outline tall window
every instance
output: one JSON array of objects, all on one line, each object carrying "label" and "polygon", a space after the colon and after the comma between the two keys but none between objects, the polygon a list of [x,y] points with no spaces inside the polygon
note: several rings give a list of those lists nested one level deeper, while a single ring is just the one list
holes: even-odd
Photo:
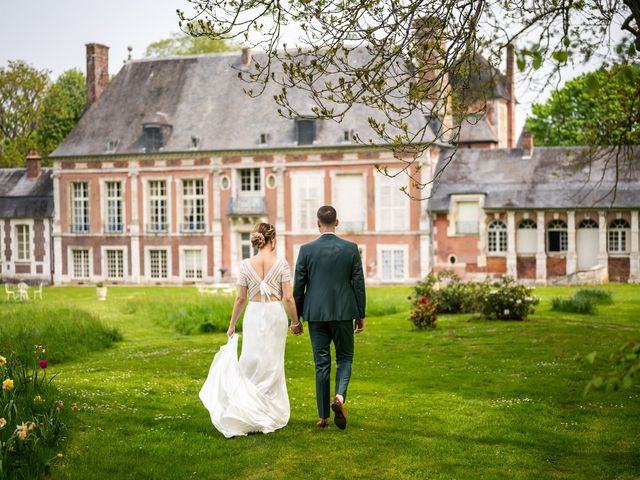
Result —
[{"label": "tall window", "polygon": [[488,225],[488,252],[493,253],[503,253],[507,251],[507,227],[501,220],[495,220]]},{"label": "tall window", "polygon": [[124,277],[124,254],[123,250],[119,249],[110,249],[106,250],[107,272],[107,277],[114,279],[120,279]]},{"label": "tall window", "polygon": [[30,240],[30,229],[29,225],[16,225],[15,228],[16,232],[17,246],[17,261],[29,261],[31,257]]},{"label": "tall window", "polygon": [[183,180],[183,218],[182,231],[205,231],[205,206],[204,183],[202,179],[194,179],[192,180]]},{"label": "tall window", "polygon": [[261,185],[260,168],[254,168],[252,169],[239,169],[240,181],[240,192],[261,192]]},{"label": "tall window", "polygon": [[303,231],[314,231],[316,228],[316,216],[318,208],[324,204],[324,191],[323,186],[324,178],[322,172],[307,172],[301,173],[292,174],[292,200],[293,230],[297,232]]},{"label": "tall window", "polygon": [[163,137],[161,128],[158,126],[144,126],[143,132],[144,134],[144,144],[146,152],[155,152],[161,149],[163,145]]},{"label": "tall window", "polygon": [[567,225],[564,221],[557,219],[550,222],[547,229],[548,249],[549,252],[566,252],[568,247],[568,240]]},{"label": "tall window", "polygon": [[73,271],[73,278],[89,278],[90,274],[89,257],[89,249],[72,249]]},{"label": "tall window", "polygon": [[150,277],[156,279],[164,279],[168,277],[168,265],[167,250],[161,249],[163,250],[157,249],[159,250],[149,250],[149,263]]},{"label": "tall window", "polygon": [[479,218],[480,214],[479,203],[476,201],[461,201],[456,204],[457,208],[456,219],[456,234],[461,235],[469,234],[470,235],[475,235],[479,233]]},{"label": "tall window", "polygon": [[407,186],[408,180],[406,176],[389,177],[378,173],[376,180],[377,185],[376,206],[376,229],[382,231],[404,231],[409,229],[409,199],[406,193],[404,193],[400,188]]},{"label": "tall window", "polygon": [[630,225],[625,219],[616,219],[610,223],[608,233],[608,251],[611,253],[628,253],[629,250],[628,245],[628,239],[630,232]]},{"label": "tall window", "polygon": [[167,182],[164,180],[154,180],[149,182],[149,221],[148,230],[152,232],[160,232],[169,230],[168,229],[167,196]]},{"label": "tall window", "polygon": [[365,187],[364,176],[361,174],[340,174],[335,176],[334,187],[334,191],[335,207],[339,213],[340,219],[340,230],[345,231],[363,231],[365,226],[365,217],[366,213],[365,202]]},{"label": "tall window", "polygon": [[123,231],[123,210],[122,205],[123,201],[122,192],[122,183],[119,181],[109,181],[105,183],[106,191],[106,198],[107,222],[105,226],[105,231],[108,233],[118,233]]},{"label": "tall window", "polygon": [[380,249],[381,273],[381,278],[385,281],[397,281],[405,279],[406,274],[405,255],[405,250],[401,248],[386,247]]},{"label": "tall window", "polygon": [[242,260],[249,258],[257,253],[256,249],[252,247],[250,239],[250,233],[240,233],[241,254]]},{"label": "tall window", "polygon": [[202,249],[189,249],[184,251],[183,255],[185,278],[188,279],[203,279],[202,253]]},{"label": "tall window", "polygon": [[76,182],[72,184],[72,198],[73,220],[71,227],[72,232],[81,233],[89,232],[89,207],[88,182]]},{"label": "tall window", "polygon": [[537,225],[532,219],[523,219],[519,224],[516,238],[517,242],[516,248],[518,253],[523,254],[532,254],[537,252]]}]

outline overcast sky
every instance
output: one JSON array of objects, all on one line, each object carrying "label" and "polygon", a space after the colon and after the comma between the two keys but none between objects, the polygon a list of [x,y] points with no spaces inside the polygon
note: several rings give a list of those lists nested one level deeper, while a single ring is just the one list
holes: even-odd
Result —
[{"label": "overcast sky", "polygon": [[[185,0],[0,0],[0,66],[5,66],[8,60],[25,60],[36,68],[49,70],[53,79],[69,68],[85,69],[85,43],[103,43],[110,47],[110,73],[117,74],[128,54],[127,46],[133,47],[133,58],[141,57],[149,44],[179,31],[176,9],[189,7]],[[518,82],[517,132],[519,132],[530,109],[530,101],[542,100],[548,96],[549,89],[541,95],[524,92],[524,82]],[[566,79],[596,67],[596,65],[569,69],[564,75]]]}]

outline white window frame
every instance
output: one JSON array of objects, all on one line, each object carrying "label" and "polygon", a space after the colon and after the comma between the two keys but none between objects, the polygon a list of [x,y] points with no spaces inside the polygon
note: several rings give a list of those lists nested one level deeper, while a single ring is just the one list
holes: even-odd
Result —
[{"label": "white window frame", "polygon": [[[93,277],[94,268],[93,267],[93,251],[92,247],[68,246],[68,273],[70,278],[74,280],[86,280],[90,281]],[[88,276],[84,277],[85,276],[76,276],[74,256],[74,251],[84,251],[88,252]]]},{"label": "white window frame", "polygon": [[[325,191],[324,185],[325,175],[325,170],[298,170],[290,172],[291,196],[291,200],[292,230],[294,234],[317,233],[317,210],[324,205]],[[319,185],[319,204],[314,206],[307,205],[308,212],[310,216],[309,225],[302,225],[297,213],[296,207],[301,205],[303,200],[298,198],[298,189],[295,187],[302,177],[315,177]]]},{"label": "white window frame", "polygon": [[[377,250],[377,276],[380,281],[387,283],[396,283],[405,281],[409,279],[409,245],[405,244],[379,244],[376,246]],[[402,278],[396,278],[394,274],[392,279],[387,279],[383,278],[382,252],[386,250],[396,251],[400,249],[403,253],[403,258],[404,270]],[[392,265],[392,272],[394,269],[394,265]]]},{"label": "white window frame", "polygon": [[[144,212],[145,233],[154,234],[168,234],[171,230],[172,206],[171,197],[172,199],[172,178],[169,176],[144,176],[144,200],[143,204]],[[167,228],[163,230],[151,230],[150,228],[152,224],[151,219],[151,182],[156,182],[159,181],[164,181],[166,185],[166,194],[165,198],[166,202],[166,224]]]},{"label": "white window frame", "polygon": [[[15,245],[15,263],[30,263],[34,258],[33,251],[33,226],[25,222],[18,222],[13,225],[15,242],[11,246]],[[19,228],[26,229],[26,244],[21,244]],[[24,238],[24,231],[23,236]]]},{"label": "white window frame", "polygon": [[[493,219],[487,226],[487,254],[491,254],[491,256],[501,256],[506,255],[508,247],[508,234],[507,225],[501,219]],[[498,228],[498,224],[502,226]]]},{"label": "white window frame", "polygon": [[[559,219],[554,219],[547,223],[545,230],[546,244],[546,251],[548,255],[565,255],[568,251],[568,225],[566,221]],[[562,233],[564,232],[564,242],[563,242],[563,237],[561,234],[559,239],[561,250],[555,251],[550,251],[550,239],[549,234],[554,231]],[[551,227],[552,223],[561,222],[566,226],[562,229],[557,227]],[[564,249],[562,249],[563,243],[564,245]]]},{"label": "white window frame", "polygon": [[[259,167],[255,167],[247,166],[245,167],[241,167],[237,169],[237,191],[239,196],[256,196],[264,192],[264,185],[263,170]],[[243,190],[242,185],[242,173],[245,171],[249,171],[253,172],[249,180],[250,186],[251,188],[248,190]],[[255,189],[257,181],[259,182],[259,187],[261,188]],[[257,175],[255,174],[257,171]]]},{"label": "white window frame", "polygon": [[[331,190],[332,194],[332,203],[336,208],[340,224],[338,228],[342,231],[354,231],[356,232],[367,231],[368,227],[367,222],[368,213],[367,194],[367,177],[365,172],[357,171],[341,171],[337,172],[332,172],[332,186]],[[362,228],[352,229],[346,228],[348,222],[343,222],[341,219],[341,214],[344,210],[343,206],[337,205],[337,195],[338,177],[347,177],[348,176],[352,177],[356,176],[360,177],[363,185],[363,195]]]},{"label": "white window frame", "polygon": [[[103,234],[115,235],[123,234],[126,228],[125,211],[125,200],[126,182],[124,178],[120,177],[114,177],[110,178],[100,178],[100,184],[101,196],[102,200],[101,205],[102,229]],[[120,208],[121,230],[110,230],[109,213],[109,204],[111,197],[109,197],[108,183],[120,183],[120,196],[114,198],[120,202]]]},{"label": "white window frame", "polygon": [[[484,213],[484,194],[458,194],[451,196],[448,215],[447,216],[448,223],[447,232],[447,236],[451,237],[460,236],[482,236],[481,226],[483,225]],[[471,203],[476,202],[478,203],[478,230],[473,233],[458,233],[457,229],[458,209],[458,204],[467,202]]]},{"label": "white window frame", "polygon": [[[129,275],[128,260],[128,248],[124,246],[102,246],[101,248],[102,268],[103,277],[107,279],[121,281],[126,279]],[[107,252],[111,250],[116,250],[122,252],[123,264],[123,277],[113,277],[109,275],[108,262],[108,256]]]},{"label": "white window frame", "polygon": [[[90,182],[87,180],[70,181],[71,218],[70,231],[75,234],[85,234],[90,233],[91,229],[90,192]],[[77,223],[78,217],[75,215],[77,214],[76,205],[77,202],[83,202],[86,204],[85,211],[86,219],[82,218],[82,223]],[[82,198],[76,197],[76,185],[86,185],[84,201]]]},{"label": "white window frame", "polygon": [[[208,213],[207,198],[207,188],[208,186],[206,177],[186,177],[180,179],[179,188],[180,195],[178,199],[180,216],[180,231],[184,233],[204,233],[208,231],[207,224]],[[202,222],[186,222],[186,214],[187,210],[186,205],[187,200],[194,203],[194,208],[200,199],[202,203]],[[188,182],[194,182],[194,192],[196,191],[195,182],[202,182],[202,194],[191,193],[187,194],[185,189]],[[193,223],[194,228],[191,227]]]},{"label": "white window frame", "polygon": [[[145,278],[151,281],[161,281],[165,280],[167,281],[171,279],[173,270],[172,267],[172,254],[171,247],[167,246],[144,246],[145,260]],[[166,252],[167,262],[167,277],[160,277],[156,278],[151,276],[151,250],[163,250]]]},{"label": "white window frame", "polygon": [[[631,232],[630,223],[624,219],[615,219],[607,224],[607,250],[610,254],[617,255],[624,255],[629,254],[630,250]],[[613,227],[611,226],[617,222],[625,222],[626,227]],[[621,250],[620,246],[622,237],[624,237],[625,248]],[[612,233],[615,237],[615,248],[611,248],[612,240]]]},{"label": "white window frame", "polygon": [[[179,246],[180,258],[180,275],[182,280],[189,281],[201,281],[208,277],[207,266],[207,246],[194,245],[192,246]],[[200,263],[201,277],[197,277],[187,278],[187,264],[186,259],[187,251],[200,251],[201,260]]]},{"label": "white window frame", "polygon": [[[376,223],[376,231],[381,232],[406,232],[410,231],[411,225],[409,196],[404,192],[400,191],[400,186],[406,186],[409,188],[411,181],[408,176],[401,174],[393,178],[378,172],[374,172],[375,186],[375,201]],[[398,195],[391,203],[391,212],[384,212],[381,203],[382,188],[390,187],[391,196]],[[392,225],[389,220],[391,217],[394,222],[402,221],[405,224],[398,226]],[[389,175],[394,175],[399,172],[393,170],[388,170]],[[398,200],[398,204],[394,203]]]}]

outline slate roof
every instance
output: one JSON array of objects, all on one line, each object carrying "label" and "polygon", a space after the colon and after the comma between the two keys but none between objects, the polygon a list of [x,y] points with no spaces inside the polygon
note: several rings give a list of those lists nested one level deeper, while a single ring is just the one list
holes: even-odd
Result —
[{"label": "slate roof", "polygon": [[[50,157],[55,158],[106,155],[109,140],[118,140],[117,154],[143,153],[143,122],[161,112],[171,125],[171,133],[162,152],[183,152],[191,150],[193,136],[200,138],[199,151],[275,149],[296,148],[295,121],[279,116],[273,96],[280,93],[280,86],[270,82],[264,92],[256,98],[250,98],[242,89],[253,87],[237,78],[241,62],[241,52],[154,59],[133,60],[125,64],[100,97],[83,115],[77,125]],[[351,129],[364,139],[377,138],[367,121],[369,116],[385,121],[384,114],[360,105],[354,105],[341,124],[330,120],[316,122],[316,140],[312,147],[345,147],[344,132]],[[297,109],[311,113],[312,103],[301,90],[289,89],[290,101]],[[425,119],[417,113],[406,121],[413,132],[425,126]],[[428,127],[423,142],[433,141],[433,132]],[[268,134],[267,145],[259,144],[261,134]],[[253,59],[263,63],[264,56],[254,54]]]},{"label": "slate roof", "polygon": [[[613,192],[615,183],[613,163],[604,170],[603,153],[598,154],[590,170],[585,157],[586,149],[579,147],[536,147],[531,157],[524,157],[522,149],[459,149],[453,156],[450,163],[444,167],[453,150],[443,150],[436,172],[443,172],[435,183],[430,202],[430,209],[434,211],[445,211],[449,209],[451,194],[485,193],[485,209],[528,209],[619,208],[640,208],[640,149],[636,149],[628,164],[621,166],[615,199]],[[603,170],[604,176],[600,182]]]},{"label": "slate roof", "polygon": [[460,129],[458,143],[478,143],[482,142],[493,143],[498,143],[499,141],[497,134],[484,115],[477,119],[468,118],[460,125]]},{"label": "slate roof", "polygon": [[490,64],[488,60],[478,53],[475,57],[476,67],[468,79],[468,83],[463,83],[462,79],[453,75],[450,81],[452,89],[456,92],[462,93],[467,101],[474,99],[485,99],[502,98],[510,101],[510,95],[507,86],[507,80],[505,75]]},{"label": "slate roof", "polygon": [[43,218],[52,216],[54,210],[52,169],[43,168],[41,174],[36,178],[27,178],[26,169],[0,169],[0,218]]}]

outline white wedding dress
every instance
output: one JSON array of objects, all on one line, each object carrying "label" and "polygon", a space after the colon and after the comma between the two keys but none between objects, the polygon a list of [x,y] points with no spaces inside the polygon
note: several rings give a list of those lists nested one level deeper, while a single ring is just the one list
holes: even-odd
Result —
[{"label": "white wedding dress", "polygon": [[209,411],[213,425],[227,438],[255,432],[270,433],[287,425],[290,415],[290,407],[284,373],[284,356],[288,325],[287,316],[280,301],[265,301],[272,293],[266,281],[274,269],[272,268],[263,281],[256,274],[253,281],[260,280],[259,287],[263,302],[250,301],[244,314],[242,350],[239,361],[237,353],[239,334],[232,335],[215,356],[211,365],[208,376],[199,394],[201,401]]}]

